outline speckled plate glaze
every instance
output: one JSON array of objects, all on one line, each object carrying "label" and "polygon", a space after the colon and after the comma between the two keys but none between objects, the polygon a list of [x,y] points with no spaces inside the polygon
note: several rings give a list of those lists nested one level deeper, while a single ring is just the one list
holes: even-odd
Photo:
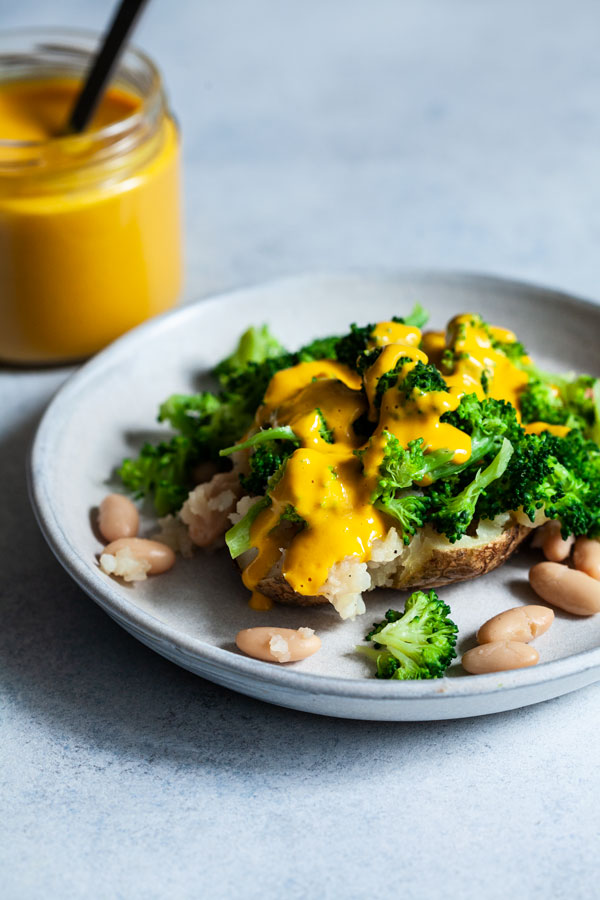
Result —
[{"label": "speckled plate glaze", "polygon": [[[300,610],[278,607],[265,614],[248,609],[246,592],[225,551],[210,554],[199,551],[192,560],[180,560],[171,572],[128,587],[101,573],[96,562],[101,546],[90,527],[90,512],[116,483],[111,474],[122,457],[135,452],[142,442],[163,433],[155,421],[158,403],[172,392],[187,392],[208,386],[210,367],[232,349],[238,335],[250,324],[267,322],[285,345],[293,348],[320,334],[343,332],[350,321],[374,321],[405,313],[418,300],[431,312],[431,326],[442,327],[450,316],[460,311],[480,311],[490,322],[512,328],[542,366],[563,371],[571,369],[598,374],[597,342],[600,329],[600,308],[593,303],[535,286],[486,277],[432,272],[409,272],[371,275],[306,276],[241,290],[188,306],[147,323],[122,338],[81,368],[54,398],[38,429],[30,460],[30,495],[41,529],[60,562],[87,593],[132,635],[170,660],[216,683],[271,703],[330,716],[380,720],[430,720],[464,717],[503,711],[555,697],[600,679],[600,616],[580,619],[558,612],[553,628],[535,642],[542,662],[534,669],[468,677],[456,661],[444,679],[427,682],[382,682],[373,678],[368,663],[352,651],[374,619],[380,619],[388,607],[402,605],[407,595],[388,590],[367,595],[367,614],[353,622],[342,622],[331,608]],[[475,629],[490,616],[506,608],[535,600],[527,584],[527,570],[537,555],[525,549],[497,571],[475,581],[449,587],[442,592],[460,629],[458,655],[474,645]],[[302,663],[280,666],[243,657],[232,642],[238,629],[259,624],[314,627],[322,637],[322,651]],[[151,510],[143,511],[141,534],[152,534]]]}]

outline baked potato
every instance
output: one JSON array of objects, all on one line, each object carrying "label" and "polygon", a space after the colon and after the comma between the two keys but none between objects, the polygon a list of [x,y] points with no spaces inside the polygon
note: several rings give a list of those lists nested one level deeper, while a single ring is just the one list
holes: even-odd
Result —
[{"label": "baked potato", "polygon": [[[367,563],[372,585],[368,590],[378,587],[386,587],[400,590],[437,588],[484,575],[501,565],[514,553],[531,532],[532,528],[512,520],[495,522],[481,522],[476,536],[465,535],[453,545],[444,537],[427,527],[394,557],[378,566],[372,563]],[[257,589],[264,595],[281,604],[293,606],[314,606],[331,602],[326,596],[305,596],[294,591],[284,578],[282,572],[283,555],[266,577],[258,584]]]}]

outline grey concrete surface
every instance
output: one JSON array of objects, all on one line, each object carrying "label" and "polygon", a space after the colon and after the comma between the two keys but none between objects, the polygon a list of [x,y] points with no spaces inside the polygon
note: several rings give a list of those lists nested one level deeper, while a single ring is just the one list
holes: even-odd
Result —
[{"label": "grey concrete surface", "polygon": [[[358,898],[374,896],[473,898],[594,898],[597,894],[600,686],[514,713],[457,722],[388,725],[321,719],[260,704],[215,687],[167,663],[121,631],[71,582],[45,546],[28,505],[24,474],[26,450],[44,406],[68,370],[0,372],[0,785],[0,894],[6,898]],[[231,286],[310,269],[418,265],[435,265],[518,276],[600,298],[600,59],[597,48],[600,8],[595,1],[364,0],[312,2],[154,0],[140,28],[139,41],[160,62],[184,136],[188,301]],[[37,23],[100,28],[109,3],[25,0],[0,8],[0,28]]]}]

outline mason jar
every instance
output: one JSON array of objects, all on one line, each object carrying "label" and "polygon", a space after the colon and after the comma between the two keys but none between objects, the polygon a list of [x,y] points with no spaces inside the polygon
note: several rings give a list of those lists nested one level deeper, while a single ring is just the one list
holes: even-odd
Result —
[{"label": "mason jar", "polygon": [[182,273],[179,131],[167,102],[160,73],[152,61],[137,49],[126,49],[89,128],[81,134],[66,133],[68,116],[100,40],[99,35],[74,32],[26,30],[0,35],[0,360],[26,364],[75,360],[92,354],[141,321],[174,306],[180,292]]}]

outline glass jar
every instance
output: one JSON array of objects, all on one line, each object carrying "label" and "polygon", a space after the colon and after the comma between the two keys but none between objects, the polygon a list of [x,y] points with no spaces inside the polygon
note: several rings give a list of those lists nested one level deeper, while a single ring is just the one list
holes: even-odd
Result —
[{"label": "glass jar", "polygon": [[[175,305],[181,286],[182,258],[179,133],[165,98],[160,74],[150,59],[138,50],[127,49],[90,127],[81,135],[60,134],[60,122],[65,121],[100,39],[98,35],[46,30],[14,32],[0,36],[0,360],[22,363],[59,362],[89,356],[134,325]],[[35,133],[39,121],[42,134]]]}]

